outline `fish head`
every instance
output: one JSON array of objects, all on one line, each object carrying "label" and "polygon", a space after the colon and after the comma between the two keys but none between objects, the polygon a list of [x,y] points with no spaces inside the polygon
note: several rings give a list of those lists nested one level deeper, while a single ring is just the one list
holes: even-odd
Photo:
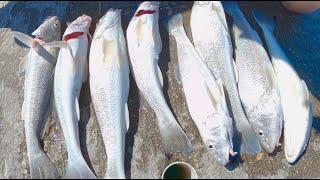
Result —
[{"label": "fish head", "polygon": [[89,16],[85,14],[83,14],[83,15],[79,17],[70,24],[67,28],[64,34],[64,36],[75,32],[87,32],[88,34],[89,30],[90,26],[91,26],[92,18]]},{"label": "fish head", "polygon": [[289,122],[288,120],[284,129],[284,136],[285,156],[287,161],[291,164],[295,162],[306,149],[307,148],[311,133],[313,118],[312,104],[305,99],[302,99],[299,110],[297,107],[296,113],[289,114],[289,118],[287,114],[287,118],[291,120]]},{"label": "fish head", "polygon": [[60,39],[61,33],[61,22],[57,16],[48,16],[43,22],[43,23],[31,34],[35,36],[35,38],[40,39],[46,42],[50,42],[51,41]]},{"label": "fish head", "polygon": [[160,13],[158,12],[159,10],[160,2],[156,1],[146,1],[142,3],[141,3],[137,9],[134,15],[135,17],[139,17],[146,14],[156,14]]},{"label": "fish head", "polygon": [[134,14],[133,21],[139,21],[143,23],[144,24],[148,23],[149,24],[154,22],[154,17],[157,21],[159,17],[159,8],[160,2],[154,1],[146,1],[142,3],[141,3]]},{"label": "fish head", "polygon": [[105,34],[105,36],[106,40],[110,40],[116,38],[115,33],[114,29],[119,27],[120,25],[121,27],[121,10],[119,9],[109,9],[107,13],[102,17],[100,19],[96,27],[96,29],[94,35],[94,39],[100,38],[101,36],[101,35]]},{"label": "fish head", "polygon": [[279,141],[281,136],[282,127],[283,121],[283,116],[281,104],[278,103],[281,101],[274,101],[272,97],[268,96],[269,97],[266,96],[265,100],[259,101],[263,103],[258,104],[256,108],[253,110],[251,110],[251,117],[249,117],[251,125],[253,129],[256,134],[260,144],[265,150],[266,152],[271,153],[275,150],[276,147],[280,145]]},{"label": "fish head", "polygon": [[200,9],[203,10],[214,10],[223,11],[223,7],[220,1],[195,1],[193,5],[193,8],[196,8],[200,10]]},{"label": "fish head", "polygon": [[139,5],[139,6],[134,14],[134,15],[129,24],[127,31],[127,37],[129,42],[131,41],[139,47],[142,46],[146,46],[153,47],[152,44],[156,45],[155,46],[155,51],[159,53],[161,51],[162,45],[161,38],[160,38],[158,22],[159,18],[159,8],[160,2],[154,1],[146,1]]},{"label": "fish head", "polygon": [[[237,153],[233,151],[232,138],[233,138],[232,129],[229,123],[230,122],[232,122],[232,119],[224,114],[217,113],[212,116],[209,116],[213,119],[207,119],[209,120],[205,122],[205,128],[203,128],[205,133],[204,138],[204,142],[207,148],[212,155],[218,163],[224,166],[228,164],[230,159],[230,155],[234,157]],[[218,127],[217,124],[221,124]]]}]

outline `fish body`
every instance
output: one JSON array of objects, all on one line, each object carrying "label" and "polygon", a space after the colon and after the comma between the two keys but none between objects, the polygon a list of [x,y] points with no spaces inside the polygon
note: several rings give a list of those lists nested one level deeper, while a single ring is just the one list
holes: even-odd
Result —
[{"label": "fish body", "polygon": [[242,136],[242,142],[241,146],[246,151],[252,154],[256,154],[260,152],[261,148],[256,135],[251,126],[242,107],[237,86],[237,72],[234,67],[234,63],[232,55],[233,50],[225,15],[221,3],[217,1],[195,1],[192,9],[190,23],[194,44],[199,53],[205,58],[203,58],[210,69],[214,74],[215,77],[221,79],[228,98],[230,103],[236,129]]},{"label": "fish body", "polygon": [[159,55],[162,48],[161,39],[159,31],[158,19],[159,17],[159,2],[150,2],[146,1],[139,6],[128,26],[127,30],[128,52],[129,52],[131,68],[137,85],[141,93],[155,113],[157,117],[158,127],[159,127],[162,140],[166,154],[170,154],[174,152],[188,152],[192,151],[192,146],[188,138],[174,117],[164,97],[162,89],[162,75],[158,63]]},{"label": "fish body", "polygon": [[232,142],[233,132],[232,120],[229,116],[229,112],[226,103],[221,80],[216,81],[212,73],[205,63],[201,56],[197,52],[188,38],[184,29],[181,14],[174,15],[169,22],[169,33],[174,36],[177,44],[177,50],[180,76],[189,111],[192,118],[197,126],[203,141],[207,148],[221,165],[226,165],[229,161],[229,154],[234,155]]},{"label": "fish body", "polygon": [[279,140],[281,135],[283,120],[283,116],[280,95],[274,70],[271,62],[266,51],[263,46],[261,41],[257,33],[250,25],[241,11],[236,2],[225,2],[224,6],[227,13],[231,15],[233,19],[232,34],[234,38],[235,48],[235,60],[239,78],[238,87],[240,98],[249,121],[257,136],[262,147],[269,153],[274,151],[275,147],[279,145]]},{"label": "fish body", "polygon": [[107,170],[104,178],[125,179],[124,163],[125,145],[125,136],[128,126],[127,122],[129,118],[127,103],[129,88],[129,69],[127,52],[126,48],[126,44],[121,25],[121,10],[117,10],[110,9],[100,20],[92,40],[89,60],[90,84],[92,99],[104,142],[107,156]]},{"label": "fish body", "polygon": [[275,21],[270,17],[266,17],[254,10],[253,15],[256,21],[262,29],[271,57],[272,63],[276,73],[278,85],[280,92],[284,118],[284,135],[285,157],[289,163],[294,163],[306,149],[311,133],[313,118],[312,107],[307,86],[295,70],[286,54],[281,47],[274,35]]},{"label": "fish body", "polygon": [[54,93],[55,102],[58,116],[66,142],[68,155],[68,163],[65,178],[96,178],[86,163],[81,152],[79,140],[79,132],[78,123],[80,119],[79,102],[79,97],[82,83],[86,81],[88,72],[87,58],[89,50],[88,32],[91,22],[91,16],[83,15],[79,17],[68,26],[63,36],[63,40],[64,46],[60,50],[55,70]]},{"label": "fish body", "polygon": [[[55,166],[42,149],[39,141],[43,136],[49,115],[52,109],[53,70],[54,72],[55,63],[58,53],[58,49],[49,47],[44,48],[42,45],[46,43],[60,39],[61,33],[61,24],[59,19],[55,16],[51,17],[48,17],[39,28],[32,33],[35,37],[34,39],[21,33],[13,32],[13,36],[31,48],[29,54],[20,62],[20,73],[25,75],[24,88],[24,100],[22,108],[21,116],[25,123],[25,128],[30,174],[32,178],[60,178],[59,174]],[[39,50],[49,54],[50,57],[46,56],[42,56],[43,54],[39,52]]]}]

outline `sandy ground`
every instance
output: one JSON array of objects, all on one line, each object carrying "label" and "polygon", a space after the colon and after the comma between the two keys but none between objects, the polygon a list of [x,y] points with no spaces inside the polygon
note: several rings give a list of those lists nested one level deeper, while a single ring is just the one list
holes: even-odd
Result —
[{"label": "sandy ground", "polygon": [[[186,154],[178,153],[174,154],[169,159],[165,156],[156,122],[155,115],[144,99],[139,93],[133,80],[131,77],[129,100],[130,128],[127,134],[126,152],[125,159],[126,174],[128,178],[159,178],[165,166],[174,161],[184,161],[190,163],[196,170],[199,178],[316,178],[320,177],[318,170],[319,162],[320,139],[318,134],[320,109],[319,102],[316,97],[320,98],[318,78],[319,71],[314,61],[294,60],[294,65],[303,79],[310,85],[314,112],[314,126],[310,143],[306,152],[300,160],[294,165],[289,165],[284,158],[283,146],[277,153],[263,156],[262,160],[257,160],[255,156],[243,155],[234,159],[229,168],[220,167],[211,157],[203,145],[198,132],[189,115],[182,89],[175,78],[173,70],[177,60],[174,40],[170,38],[162,26],[160,26],[163,45],[163,49],[160,58],[159,64],[164,77],[164,92],[172,110],[194,146],[194,152]],[[28,49],[17,45],[11,36],[10,31],[14,30],[30,34],[48,15],[58,15],[63,22],[63,31],[66,26],[66,22],[73,20],[84,12],[94,18],[92,30],[93,33],[96,21],[110,8],[122,8],[123,27],[125,30],[139,2],[103,2],[100,11],[98,2],[13,2],[1,1],[0,6],[0,93],[0,178],[30,178],[23,122],[20,117],[20,113],[23,100],[23,79],[19,80],[17,72],[20,60],[28,53]],[[81,114],[80,129],[80,136],[83,155],[98,178],[102,178],[106,168],[105,162],[107,157],[105,153],[100,131],[98,127],[94,110],[92,105],[88,83],[84,85],[81,92],[80,105]],[[57,167],[61,175],[65,174],[67,158],[63,135],[57,121],[57,116],[54,111],[44,139],[44,149]],[[277,2],[268,3],[264,2],[255,3],[249,2],[242,2],[241,7],[248,17],[253,27],[257,28],[249,15],[252,7],[260,9],[266,13],[284,17],[284,14],[294,18],[296,16],[284,11]],[[189,17],[192,2],[163,2],[161,6],[161,15],[173,12],[184,12],[184,19],[187,31],[190,36]],[[280,39],[291,33],[288,29],[285,35],[277,34]]]}]

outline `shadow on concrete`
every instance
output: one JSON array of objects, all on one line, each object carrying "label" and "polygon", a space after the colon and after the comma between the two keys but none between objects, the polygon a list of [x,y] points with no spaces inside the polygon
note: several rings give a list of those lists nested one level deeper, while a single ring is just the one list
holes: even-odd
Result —
[{"label": "shadow on concrete", "polygon": [[[254,29],[259,33],[261,41],[265,44],[264,37],[252,17],[251,12],[252,8],[256,8],[265,14],[276,16],[277,24],[275,34],[301,78],[305,81],[311,92],[320,100],[320,63],[319,59],[320,55],[320,33],[319,35],[320,23],[319,11],[308,15],[300,15],[286,11],[278,2],[240,2],[239,4],[241,9]],[[1,16],[0,28],[9,28],[12,30],[30,34],[38,27],[47,16],[57,15],[62,20],[62,32],[64,32],[67,22],[71,22],[79,16],[85,13],[93,17],[93,22],[89,32],[93,34],[97,20],[106,13],[109,8],[121,8],[124,34],[131,18],[137,7],[142,1],[129,2],[121,1],[100,2],[94,1],[73,2],[11,2],[0,8],[0,18]],[[139,112],[140,104],[138,90],[132,77],[130,77],[130,90],[128,103],[130,116],[130,127],[126,137],[126,146],[125,165],[127,178],[131,178],[131,166],[132,152],[131,150],[134,145],[134,135],[136,134],[139,124]],[[89,83],[83,85],[80,97],[81,117],[81,121],[79,125],[82,152],[90,168],[93,170],[88,154],[86,146],[86,128],[91,114],[90,105],[91,101]],[[163,44],[162,54],[160,54],[159,65],[164,77],[164,94],[169,106],[172,111],[172,106],[168,94],[168,78],[166,74],[168,71],[168,64],[170,60],[169,39],[168,34],[164,29],[162,25],[159,25]],[[193,2],[169,2],[163,1],[160,10],[160,21],[163,14],[180,12],[191,9]],[[243,162],[240,158],[234,158],[228,168],[233,169]],[[313,128],[320,132],[320,123],[319,118],[314,118]]]},{"label": "shadow on concrete", "polygon": [[87,142],[86,144],[87,136],[87,126],[89,122],[89,120],[91,116],[91,110],[90,106],[91,102],[90,89],[89,81],[88,79],[86,83],[82,85],[82,88],[80,93],[79,104],[80,112],[79,131],[79,137],[82,154],[84,158],[91,170],[95,173],[92,165],[90,159],[87,147]]},{"label": "shadow on concrete", "polygon": [[130,121],[129,129],[127,133],[126,133],[125,154],[125,162],[124,164],[126,177],[131,179],[131,165],[133,154],[134,141],[134,137],[138,130],[139,124],[139,118],[140,100],[139,91],[136,84],[131,74],[130,77],[130,88],[128,100],[128,105]]}]

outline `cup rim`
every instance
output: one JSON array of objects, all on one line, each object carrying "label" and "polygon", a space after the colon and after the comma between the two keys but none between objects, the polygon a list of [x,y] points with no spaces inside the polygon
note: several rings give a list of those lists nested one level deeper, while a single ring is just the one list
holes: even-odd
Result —
[{"label": "cup rim", "polygon": [[[173,162],[166,166],[166,167],[163,171],[161,177],[161,179],[164,179],[164,175],[168,168],[176,164],[181,164],[185,165],[190,169],[191,175],[190,179],[197,179],[197,174],[193,166],[192,167],[189,163],[181,161],[177,161]],[[194,176],[196,177],[191,177]]]}]

